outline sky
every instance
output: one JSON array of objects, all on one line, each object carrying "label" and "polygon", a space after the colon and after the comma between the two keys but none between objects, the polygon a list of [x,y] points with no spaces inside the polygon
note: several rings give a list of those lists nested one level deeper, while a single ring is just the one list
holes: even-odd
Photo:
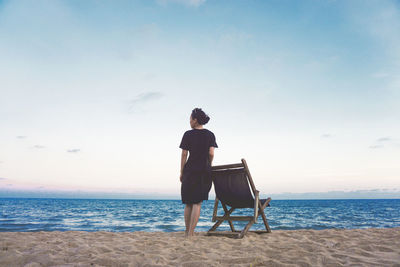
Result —
[{"label": "sky", "polygon": [[190,129],[189,118],[192,109],[199,106],[212,118],[205,127],[214,132],[219,147],[215,152],[214,165],[240,162],[241,158],[246,159],[258,190],[267,195],[337,192],[359,192],[389,192],[400,198],[400,2],[387,0],[367,1],[306,0],[302,1],[260,1],[163,0],[121,1],[0,0],[0,195],[55,192],[69,194],[74,191],[84,194],[162,197],[169,196],[180,198],[180,142],[184,132]]}]

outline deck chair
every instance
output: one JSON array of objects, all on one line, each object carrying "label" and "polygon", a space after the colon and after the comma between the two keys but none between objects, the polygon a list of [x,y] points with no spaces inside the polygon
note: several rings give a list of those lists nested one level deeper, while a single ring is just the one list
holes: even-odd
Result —
[{"label": "deck chair", "polygon": [[[207,235],[220,235],[238,238],[243,238],[253,224],[257,222],[257,218],[261,216],[266,229],[261,231],[251,231],[258,233],[270,233],[271,231],[264,210],[269,204],[272,198],[264,199],[259,199],[259,192],[256,188],[250,174],[248,166],[244,158],[240,161],[242,163],[216,166],[212,166],[212,175],[214,187],[216,195],[213,213],[212,222],[217,222],[208,230]],[[233,211],[241,208],[251,208],[255,210],[252,216],[231,216]],[[232,222],[233,221],[249,221],[242,231],[236,231]],[[215,231],[224,221],[228,221],[231,231],[232,232],[227,232]],[[222,216],[217,216],[217,213],[219,202],[221,202],[225,214]],[[229,210],[227,206],[231,207]]]}]

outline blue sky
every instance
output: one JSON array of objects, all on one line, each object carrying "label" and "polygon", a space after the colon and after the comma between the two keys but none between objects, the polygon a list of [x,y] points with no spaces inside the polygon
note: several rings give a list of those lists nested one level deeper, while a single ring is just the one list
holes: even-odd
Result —
[{"label": "blue sky", "polygon": [[272,194],[364,190],[400,190],[400,46],[400,3],[395,1],[255,1],[147,0],[135,1],[0,1],[0,190],[7,191],[19,190],[50,191],[54,190],[165,195],[179,195],[179,143],[184,131],[189,128],[188,119],[192,108],[201,107],[210,114],[211,120],[207,127],[215,133],[219,147],[216,153],[215,164],[238,162],[242,157],[247,159],[260,191]]}]

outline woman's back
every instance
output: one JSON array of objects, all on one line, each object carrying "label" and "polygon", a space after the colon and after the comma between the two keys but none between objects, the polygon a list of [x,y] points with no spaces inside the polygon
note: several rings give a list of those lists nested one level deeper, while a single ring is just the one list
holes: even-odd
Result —
[{"label": "woman's back", "polygon": [[180,148],[184,149],[189,151],[189,158],[185,166],[184,170],[191,171],[211,171],[211,165],[209,161],[209,147],[217,147],[215,136],[212,132],[207,129],[193,129],[186,132],[185,133],[180,144]]}]

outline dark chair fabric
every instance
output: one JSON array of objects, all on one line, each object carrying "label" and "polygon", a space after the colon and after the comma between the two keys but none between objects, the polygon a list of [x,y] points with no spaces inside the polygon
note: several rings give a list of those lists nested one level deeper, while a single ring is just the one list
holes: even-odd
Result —
[{"label": "dark chair fabric", "polygon": [[214,170],[212,174],[216,195],[219,200],[223,203],[231,207],[236,208],[254,208],[254,198],[250,190],[246,174],[244,168],[239,169],[227,170]]}]

